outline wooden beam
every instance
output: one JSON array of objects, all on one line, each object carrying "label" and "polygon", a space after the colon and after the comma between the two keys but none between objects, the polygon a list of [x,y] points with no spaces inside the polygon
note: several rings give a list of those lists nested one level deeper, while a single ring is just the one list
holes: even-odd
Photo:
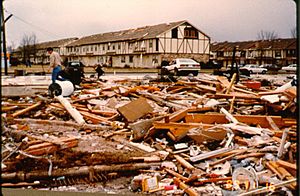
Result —
[{"label": "wooden beam", "polygon": [[[221,124],[225,124],[229,122],[224,114],[208,114],[188,113],[185,117],[185,121],[188,123],[195,123],[212,124],[216,124],[214,123]],[[271,128],[270,124],[266,118],[266,116],[258,115],[231,115],[235,118],[240,122],[246,124],[251,125],[256,124],[254,125],[259,125],[264,128]],[[269,116],[274,122],[278,127],[284,126],[285,125],[283,120],[281,116]]]},{"label": "wooden beam", "polygon": [[174,179],[174,183],[178,185],[180,189],[184,190],[185,194],[186,193],[190,196],[197,196],[199,195],[198,192],[193,189],[184,183],[179,180],[181,179],[175,178]]},{"label": "wooden beam", "polygon": [[85,122],[82,116],[79,112],[79,111],[74,108],[67,99],[66,99],[62,96],[61,95],[59,96],[54,97],[63,105],[68,112],[73,118],[77,123],[81,125],[85,123]]},{"label": "wooden beam", "polygon": [[42,101],[41,101],[37,102],[37,103],[26,108],[15,112],[15,113],[12,114],[13,119],[14,118],[18,116],[22,115],[32,110],[37,108],[38,107],[42,104]]}]

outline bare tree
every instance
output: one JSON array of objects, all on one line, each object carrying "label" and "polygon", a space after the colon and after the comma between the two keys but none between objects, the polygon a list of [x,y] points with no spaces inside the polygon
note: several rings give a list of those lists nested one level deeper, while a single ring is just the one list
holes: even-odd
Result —
[{"label": "bare tree", "polygon": [[265,31],[261,30],[258,34],[257,32],[257,39],[260,40],[273,40],[278,38],[278,34],[276,33],[274,32],[276,31]]},{"label": "bare tree", "polygon": [[15,44],[12,40],[11,43],[7,48],[7,50],[9,53],[13,53],[15,49]]},{"label": "bare tree", "polygon": [[295,26],[292,30],[291,28],[291,37],[293,38],[297,38],[297,30]]},{"label": "bare tree", "polygon": [[31,59],[31,56],[35,61],[37,49],[36,46],[37,42],[37,38],[35,34],[33,33],[30,35],[24,34],[21,41],[20,46],[23,58],[22,59],[23,63],[24,62]]}]

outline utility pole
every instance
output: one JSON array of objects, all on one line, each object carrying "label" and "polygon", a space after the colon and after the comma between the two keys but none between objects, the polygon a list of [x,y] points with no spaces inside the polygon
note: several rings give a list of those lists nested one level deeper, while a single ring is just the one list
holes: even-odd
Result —
[{"label": "utility pole", "polygon": [[[7,57],[6,42],[5,26],[4,13],[4,9],[3,2],[5,1],[2,1],[2,8],[1,13],[2,11],[1,15],[2,16],[1,18],[2,20],[1,21],[2,27],[1,31],[2,29],[3,41],[3,47],[4,61],[5,75],[8,75],[8,70]],[[1,57],[1,62],[2,60],[2,56]],[[2,55],[2,53],[0,54]]]},{"label": "utility pole", "polygon": [[0,55],[1,57],[0,66],[2,70],[2,23],[3,19],[2,15],[3,5],[3,1],[1,1],[1,2],[0,6],[1,4],[1,9],[0,22],[1,26],[0,24],[0,45],[1,43],[0,48]]}]

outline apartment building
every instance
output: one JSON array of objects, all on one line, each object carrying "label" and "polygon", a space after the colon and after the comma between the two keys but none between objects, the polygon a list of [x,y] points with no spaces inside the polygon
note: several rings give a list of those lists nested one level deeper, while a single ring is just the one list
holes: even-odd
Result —
[{"label": "apartment building", "polygon": [[155,67],[161,64],[163,60],[171,60],[174,58],[183,57],[192,58],[198,61],[204,62],[208,62],[209,58],[210,44],[210,37],[198,29],[187,21],[181,21],[165,24],[160,24],[152,26],[147,26],[131,29],[114,32],[110,32],[83,37],[67,45],[67,56],[69,61],[80,60],[84,65],[89,66],[100,64],[104,64],[111,67]]},{"label": "apartment building", "polygon": [[233,42],[229,42],[211,43],[211,52],[210,59],[224,66],[230,65],[232,64],[233,50],[236,46],[236,52],[235,57],[237,64],[276,64],[282,66],[297,63],[296,40],[295,38],[290,38],[286,39],[263,40],[249,41]]}]

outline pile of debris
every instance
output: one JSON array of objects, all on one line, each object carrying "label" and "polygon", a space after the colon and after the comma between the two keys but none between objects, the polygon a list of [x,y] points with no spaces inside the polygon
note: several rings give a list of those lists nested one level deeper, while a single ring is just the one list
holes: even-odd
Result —
[{"label": "pile of debris", "polygon": [[73,186],[77,184],[94,184],[124,177],[130,179],[122,188],[132,191],[158,194],[219,195],[251,195],[271,192],[276,195],[282,192],[296,193],[296,159],[297,147],[296,94],[295,79],[281,84],[270,84],[263,87],[263,82],[246,80],[235,84],[235,74],[230,81],[226,77],[206,74],[198,78],[182,77],[176,82],[160,82],[148,77],[141,80],[131,80],[127,79],[101,82],[93,79],[85,79],[80,90],[76,90],[71,97],[56,96],[52,100],[45,92],[29,97],[2,97],[2,187],[21,187],[52,188],[62,186]]}]

